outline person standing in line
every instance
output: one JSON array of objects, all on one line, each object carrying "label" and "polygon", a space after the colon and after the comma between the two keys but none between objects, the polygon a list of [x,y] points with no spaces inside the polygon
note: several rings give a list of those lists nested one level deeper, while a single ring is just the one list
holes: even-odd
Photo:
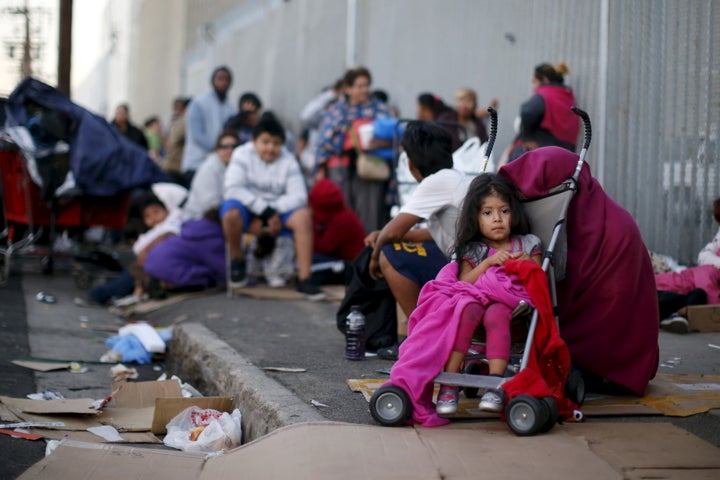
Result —
[{"label": "person standing in line", "polygon": [[129,104],[124,103],[117,106],[115,112],[114,117],[111,124],[117,128],[120,133],[132,142],[146,149],[149,148],[144,133],[137,127],[131,123],[129,115]]},{"label": "person standing in line", "polygon": [[228,92],[232,83],[232,74],[227,66],[219,66],[213,72],[211,78],[212,89],[208,92],[195,98],[190,102],[186,116],[186,139],[183,154],[181,169],[187,183],[190,184],[195,171],[204,160],[207,154],[213,150],[217,137],[221,132],[227,119],[235,113],[235,109],[228,100]]},{"label": "person standing in line", "polygon": [[190,102],[190,98],[178,97],[174,102],[174,112],[169,123],[165,148],[167,152],[164,163],[164,169],[176,182],[185,183],[181,173],[182,158],[185,142],[185,114],[187,106]]}]

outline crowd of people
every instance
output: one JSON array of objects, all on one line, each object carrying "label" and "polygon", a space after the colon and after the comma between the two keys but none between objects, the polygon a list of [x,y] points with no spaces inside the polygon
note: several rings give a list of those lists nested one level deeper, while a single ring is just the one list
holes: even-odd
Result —
[{"label": "crowd of people", "polygon": [[[296,290],[312,300],[324,296],[312,265],[329,261],[352,262],[365,248],[370,250],[368,270],[373,280],[384,278],[406,320],[398,322],[397,337],[378,347],[380,357],[398,360],[390,380],[416,390],[417,422],[432,424],[437,413],[426,409],[428,377],[412,374],[419,361],[424,372],[457,371],[476,326],[485,326],[490,375],[504,376],[509,355],[510,317],[520,299],[533,306],[533,294],[513,276],[540,267],[541,241],[529,232],[518,193],[544,195],[574,172],[580,119],[569,110],[575,103],[572,91],[565,83],[567,65],[540,64],[533,71],[531,97],[520,106],[516,139],[503,152],[500,172],[470,176],[454,167],[453,152],[471,138],[488,141],[487,112],[472,89],[459,88],[452,107],[430,91],[418,94],[416,120],[397,125],[398,115],[384,91],[372,89],[372,75],[366,67],[349,68],[343,77],[309,101],[300,114],[303,130],[295,137],[253,92],[242,93],[235,109],[227,95],[234,77],[226,66],[213,70],[210,90],[191,99],[177,98],[172,115],[164,124],[155,117],[146,120],[144,133],[130,123],[128,105],[119,106],[114,121],[120,132],[143,146],[186,192],[167,202],[158,191],[138,197],[146,231],[135,241],[136,261],[123,276],[122,291],[94,290],[91,294],[100,303],[128,294],[135,300],[153,292],[220,285],[245,286],[260,274],[271,287],[286,286],[294,275]],[[603,380],[641,394],[657,368],[657,298],[649,256],[638,253],[622,266],[610,258],[603,266],[595,262],[598,253],[641,252],[644,244],[631,216],[608,198],[586,167],[580,176],[577,204],[601,213],[588,222],[570,220],[567,234],[576,236],[568,248],[567,280],[559,289],[565,339],[575,362]],[[407,157],[407,167],[417,186],[391,219],[390,208],[395,202],[396,131],[402,132],[399,145]],[[439,414],[453,413],[457,408],[458,388],[443,384],[436,408]],[[608,282],[626,287],[634,302],[630,305],[586,293],[609,291]],[[479,407],[497,412],[505,400],[502,390],[487,390]],[[617,345],[622,336],[633,339],[631,351]],[[449,317],[437,322],[437,312],[450,305]],[[429,349],[427,341],[440,335],[446,340]],[[580,322],[578,308],[592,313]],[[632,325],[623,324],[621,318],[636,318]],[[486,103],[498,109],[497,99]],[[607,265],[618,267],[608,274]]]}]

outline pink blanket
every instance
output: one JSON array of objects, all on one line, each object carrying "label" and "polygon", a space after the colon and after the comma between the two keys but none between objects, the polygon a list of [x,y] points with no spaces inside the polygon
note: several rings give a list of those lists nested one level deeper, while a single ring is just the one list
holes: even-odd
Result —
[{"label": "pink blanket", "polygon": [[437,416],[432,400],[433,380],[442,370],[453,348],[457,332],[460,315],[467,305],[478,302],[484,306],[494,303],[503,303],[513,308],[522,300],[534,305],[524,286],[516,276],[507,274],[503,267],[494,267],[479,277],[474,285],[457,280],[458,265],[455,261],[442,268],[434,280],[427,283],[421,291],[417,307],[409,318],[408,329],[408,338],[401,344],[399,360],[393,366],[388,384],[397,385],[407,392],[413,405],[413,421],[429,427],[447,424],[448,420]]},{"label": "pink blanket", "polygon": [[[599,183],[592,177],[589,165],[585,163],[580,174],[579,189],[570,206],[567,216],[568,252],[566,278],[558,284],[558,312],[560,320],[560,333],[570,349],[572,359],[575,364],[642,395],[656,372],[658,364],[658,303],[652,264],[638,228],[632,216],[605,193]],[[528,198],[540,197],[572,175],[578,160],[578,155],[558,147],[543,147],[529,152],[502,168],[499,173],[513,180]]]},{"label": "pink blanket", "polygon": [[720,270],[711,265],[702,265],[700,266],[688,268],[678,273],[674,272],[663,273],[655,275],[656,286],[657,290],[671,291],[676,293],[685,294],[696,288],[702,288],[707,294],[707,304],[720,304]]}]

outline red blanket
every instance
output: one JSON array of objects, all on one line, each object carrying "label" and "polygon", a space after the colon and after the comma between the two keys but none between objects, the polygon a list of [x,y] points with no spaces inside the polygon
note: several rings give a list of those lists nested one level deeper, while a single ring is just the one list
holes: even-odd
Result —
[{"label": "red blanket", "polygon": [[[579,179],[579,190],[571,202],[567,215],[568,258],[565,279],[558,283],[558,312],[560,320],[560,333],[569,348],[573,363],[641,395],[656,372],[658,364],[658,304],[653,271],[649,256],[636,223],[630,214],[605,193],[597,180],[592,177],[589,165],[584,164]],[[578,155],[558,147],[543,147],[529,152],[502,168],[499,173],[515,182],[528,199],[541,196],[571,176],[578,161]]]},{"label": "red blanket", "polygon": [[564,397],[564,387],[570,371],[571,363],[569,350],[559,334],[553,313],[546,273],[534,262],[510,260],[505,265],[506,270],[517,275],[525,286],[538,312],[538,319],[527,367],[502,385],[507,395],[507,400],[521,394],[526,394],[539,398],[550,396],[555,398],[561,418],[572,418],[574,411],[580,407]]}]

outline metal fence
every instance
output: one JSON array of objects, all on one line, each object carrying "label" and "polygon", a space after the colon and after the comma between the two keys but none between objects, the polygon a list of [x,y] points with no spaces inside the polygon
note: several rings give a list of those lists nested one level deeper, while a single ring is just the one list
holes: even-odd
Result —
[{"label": "metal fence", "polygon": [[[521,103],[529,97],[532,68],[539,63],[565,61],[572,71],[568,81],[575,91],[578,104],[591,114],[595,135],[588,159],[593,172],[613,198],[633,214],[650,250],[673,256],[683,263],[692,263],[698,251],[716,232],[710,211],[713,198],[720,195],[718,142],[720,113],[720,0],[433,0],[357,0],[351,3],[334,0],[245,0],[212,22],[213,42],[189,46],[184,63],[185,85],[205,88],[209,71],[218,62],[227,63],[236,70],[241,89],[255,90],[292,125],[304,102],[341,73],[347,38],[346,12],[350,5],[357,5],[357,59],[372,68],[375,84],[387,89],[404,116],[413,116],[417,93],[429,90],[451,101],[458,86],[476,87],[482,104],[495,96],[501,100],[498,150],[509,144],[513,135],[511,126]],[[197,22],[187,19],[193,30],[186,35],[196,36]],[[188,0],[188,6],[200,6],[202,0]]]}]

